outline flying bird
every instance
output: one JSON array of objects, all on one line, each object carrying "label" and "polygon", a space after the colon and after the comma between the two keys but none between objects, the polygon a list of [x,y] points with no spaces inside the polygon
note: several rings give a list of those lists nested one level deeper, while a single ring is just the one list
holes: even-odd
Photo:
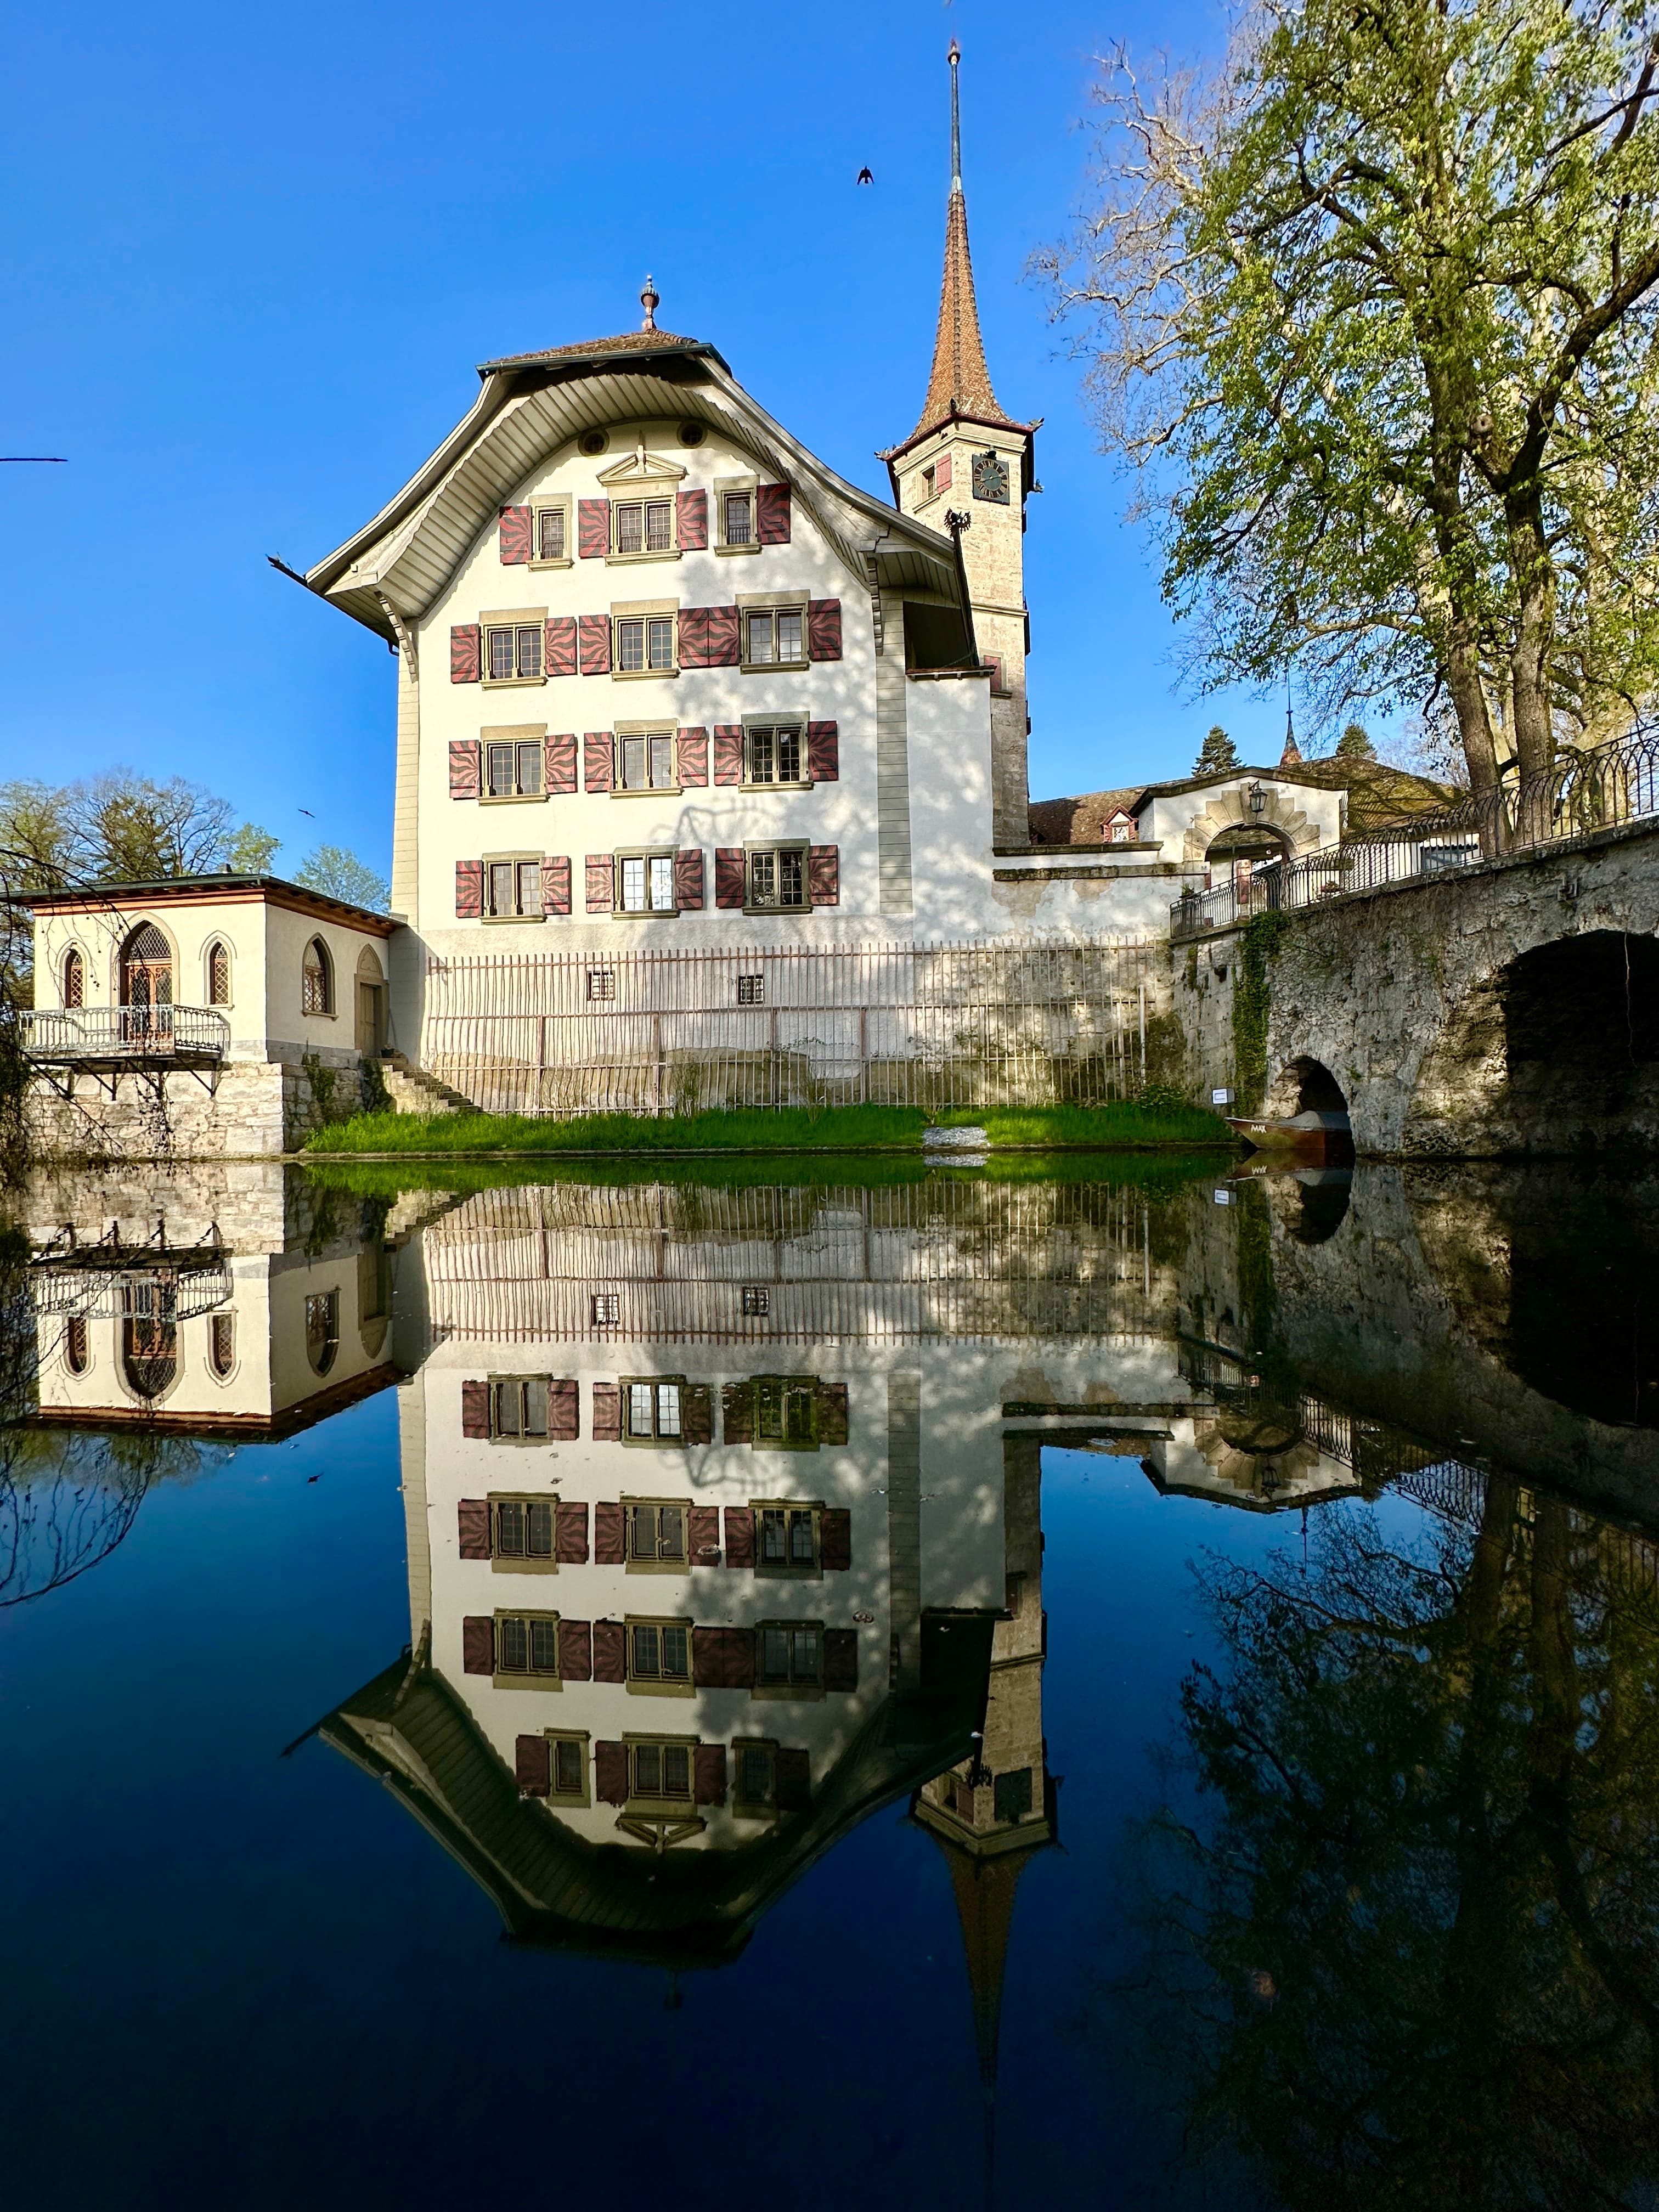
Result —
[{"label": "flying bird", "polygon": [[301,807],[296,811],[310,818],[316,818],[312,810]]},{"label": "flying bird", "polygon": [[873,175],[871,169],[867,166],[861,167],[855,182],[861,186],[873,184]]}]

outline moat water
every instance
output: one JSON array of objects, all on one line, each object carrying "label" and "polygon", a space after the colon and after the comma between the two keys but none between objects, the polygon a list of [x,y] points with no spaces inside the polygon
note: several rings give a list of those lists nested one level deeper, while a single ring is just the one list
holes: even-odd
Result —
[{"label": "moat water", "polygon": [[9,1905],[0,2046],[0,2185],[9,2207],[424,2207],[501,2191],[630,2203],[1149,2207],[1653,2207],[1659,2196],[1659,1175],[1482,1169],[1259,1176],[1233,1163],[1094,1158],[1060,1171],[748,1168],[501,1180],[454,1168],[420,1188],[252,1168],[40,1179],[0,1261],[0,1867]]}]

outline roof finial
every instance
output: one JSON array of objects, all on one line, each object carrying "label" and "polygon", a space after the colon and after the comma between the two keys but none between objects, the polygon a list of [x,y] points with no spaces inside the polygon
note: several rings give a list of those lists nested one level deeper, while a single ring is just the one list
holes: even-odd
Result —
[{"label": "roof finial", "polygon": [[639,296],[645,311],[641,326],[642,331],[654,331],[657,326],[654,320],[655,312],[660,301],[651,275],[647,273],[643,289]]},{"label": "roof finial", "polygon": [[948,59],[951,75],[951,187],[953,193],[961,193],[962,188],[958,87],[960,47],[953,36],[948,52]]}]

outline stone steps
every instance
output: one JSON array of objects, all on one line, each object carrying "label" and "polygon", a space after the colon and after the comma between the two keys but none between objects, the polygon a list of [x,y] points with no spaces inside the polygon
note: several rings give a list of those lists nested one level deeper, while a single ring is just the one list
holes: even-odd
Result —
[{"label": "stone steps", "polygon": [[473,1110],[472,1102],[427,1072],[410,1066],[403,1054],[387,1054],[381,1061],[382,1079],[395,1113],[432,1115]]}]

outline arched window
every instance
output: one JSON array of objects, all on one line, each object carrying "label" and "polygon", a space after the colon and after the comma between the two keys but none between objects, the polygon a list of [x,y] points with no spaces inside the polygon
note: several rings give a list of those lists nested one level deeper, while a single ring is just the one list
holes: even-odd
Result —
[{"label": "arched window", "polygon": [[231,1002],[231,963],[229,949],[222,940],[216,940],[210,948],[207,957],[207,985],[208,1002],[210,1006],[228,1006]]},{"label": "arched window", "polygon": [[320,1376],[327,1375],[334,1364],[338,1345],[338,1292],[332,1291],[307,1296],[305,1304],[307,1357],[314,1372]]},{"label": "arched window", "polygon": [[172,953],[167,940],[155,923],[143,922],[132,932],[123,946],[120,961],[120,993],[122,1004],[131,1007],[155,1009],[171,1006],[173,999]]},{"label": "arched window", "polygon": [[313,939],[306,948],[302,974],[302,1012],[308,1015],[329,1015],[334,1012],[332,967],[327,948],[320,939]]},{"label": "arched window", "polygon": [[214,1313],[210,1317],[209,1357],[210,1370],[217,1379],[225,1380],[231,1375],[234,1362],[234,1317],[233,1313]]},{"label": "arched window", "polygon": [[78,949],[70,948],[64,956],[63,965],[62,987],[63,1004],[65,1008],[81,1008],[85,1004],[85,973],[82,957]]},{"label": "arched window", "polygon": [[66,1364],[70,1374],[79,1376],[87,1373],[89,1364],[88,1324],[85,1315],[70,1316],[67,1323],[64,1350]]}]

